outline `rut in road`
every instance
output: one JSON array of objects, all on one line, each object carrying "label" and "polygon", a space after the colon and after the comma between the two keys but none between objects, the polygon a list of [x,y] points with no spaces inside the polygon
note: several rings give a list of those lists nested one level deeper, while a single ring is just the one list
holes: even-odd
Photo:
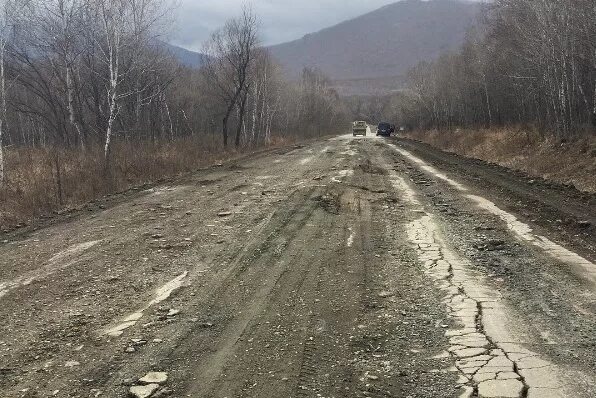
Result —
[{"label": "rut in road", "polygon": [[[446,331],[453,345],[448,352],[457,359],[456,365],[462,374],[462,381],[467,390],[463,395],[487,397],[495,396],[520,397],[564,397],[576,394],[565,389],[569,381],[563,382],[560,377],[563,370],[526,347],[528,341],[514,334],[516,329],[508,329],[511,318],[517,317],[498,291],[485,282],[485,275],[474,270],[470,262],[459,257],[446,243],[435,218],[418,200],[413,190],[400,176],[394,176],[394,185],[407,198],[413,211],[425,214],[408,225],[410,241],[416,245],[419,256],[429,274],[447,294],[445,302],[454,317],[463,328]],[[499,209],[492,202],[475,195],[465,195],[484,209],[501,217],[516,236],[544,250],[546,254],[566,263],[583,268],[582,276],[590,279],[594,264],[542,237],[535,237],[528,226],[518,221],[514,216]],[[444,181],[457,191],[468,193],[467,188],[403,149],[396,148],[397,152],[435,178]],[[572,380],[574,376],[565,375]]]}]

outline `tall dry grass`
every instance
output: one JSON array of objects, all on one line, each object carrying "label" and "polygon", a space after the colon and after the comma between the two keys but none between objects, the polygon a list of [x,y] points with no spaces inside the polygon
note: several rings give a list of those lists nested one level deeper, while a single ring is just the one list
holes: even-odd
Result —
[{"label": "tall dry grass", "polygon": [[[6,184],[0,190],[0,230],[6,230],[36,218],[51,214],[62,209],[73,208],[108,194],[124,191],[132,187],[154,182],[167,178],[194,171],[200,168],[239,156],[251,150],[247,149],[240,152],[233,150],[224,151],[217,136],[209,137],[204,136],[199,139],[179,139],[173,142],[145,143],[131,143],[121,142],[114,145],[111,172],[106,173],[102,147],[90,148],[84,152],[75,149],[43,148],[8,148],[7,153],[7,173]],[[282,146],[290,143],[288,139],[276,138],[271,146]]]},{"label": "tall dry grass", "polygon": [[494,129],[470,130],[460,129],[453,131],[418,131],[408,133],[409,138],[419,140],[444,150],[465,156],[483,160],[501,165],[513,169],[523,171],[531,175],[561,183],[574,185],[577,189],[589,192],[596,192],[596,136],[592,135],[579,136],[568,142],[562,142],[550,137],[545,137],[536,131],[520,128],[492,128]]}]

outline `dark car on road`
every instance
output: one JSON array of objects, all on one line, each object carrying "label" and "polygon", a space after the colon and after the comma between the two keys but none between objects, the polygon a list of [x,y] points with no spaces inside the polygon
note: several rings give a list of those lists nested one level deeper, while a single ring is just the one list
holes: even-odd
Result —
[{"label": "dark car on road", "polygon": [[383,123],[378,124],[376,136],[383,136],[388,137],[393,133],[395,132],[395,127],[392,125],[388,123],[383,122]]}]

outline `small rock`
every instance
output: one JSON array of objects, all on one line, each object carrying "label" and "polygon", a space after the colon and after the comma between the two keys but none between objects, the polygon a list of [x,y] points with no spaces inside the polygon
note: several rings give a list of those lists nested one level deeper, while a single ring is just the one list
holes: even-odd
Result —
[{"label": "small rock", "polygon": [[147,344],[147,341],[142,339],[131,339],[131,342],[136,346],[141,346]]},{"label": "small rock", "polygon": [[145,376],[140,379],[139,378],[139,383],[144,384],[163,384],[167,381],[168,377],[168,374],[164,372],[150,372],[145,375]]},{"label": "small rock", "polygon": [[384,298],[391,297],[395,295],[393,292],[385,291],[383,291],[378,294],[379,297]]},{"label": "small rock", "polygon": [[149,385],[139,386],[134,386],[130,388],[130,395],[136,398],[147,398],[151,396],[159,387],[159,385],[157,384],[147,384]]},{"label": "small rock", "polygon": [[168,317],[173,317],[179,314],[180,312],[180,310],[172,309],[170,309],[167,314]]},{"label": "small rock", "polygon": [[166,388],[162,388],[153,395],[153,398],[161,398],[170,396],[173,392],[171,389]]},{"label": "small rock", "polygon": [[227,217],[233,214],[231,213],[233,212],[226,211],[224,212],[222,212],[218,213],[218,217]]},{"label": "small rock", "polygon": [[67,367],[73,367],[78,366],[81,364],[77,361],[70,360],[72,361],[67,361],[64,366]]},{"label": "small rock", "polygon": [[589,228],[591,225],[592,224],[588,221],[578,221],[577,225],[581,228]]},{"label": "small rock", "polygon": [[132,353],[136,352],[136,349],[134,347],[130,346],[128,346],[124,351],[127,353]]}]

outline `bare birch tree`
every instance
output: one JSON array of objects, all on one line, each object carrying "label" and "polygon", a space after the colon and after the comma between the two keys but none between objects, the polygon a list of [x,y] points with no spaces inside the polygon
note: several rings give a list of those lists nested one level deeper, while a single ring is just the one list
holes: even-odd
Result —
[{"label": "bare birch tree", "polygon": [[97,0],[94,14],[99,22],[97,27],[98,33],[95,39],[100,59],[107,72],[103,77],[107,104],[107,110],[104,147],[104,155],[107,167],[109,167],[115,123],[121,110],[121,100],[132,96],[146,94],[144,85],[140,86],[132,84],[135,73],[145,74],[148,70],[143,62],[148,60],[143,55],[143,51],[149,46],[155,26],[164,12],[160,7],[162,3],[158,0]]}]

